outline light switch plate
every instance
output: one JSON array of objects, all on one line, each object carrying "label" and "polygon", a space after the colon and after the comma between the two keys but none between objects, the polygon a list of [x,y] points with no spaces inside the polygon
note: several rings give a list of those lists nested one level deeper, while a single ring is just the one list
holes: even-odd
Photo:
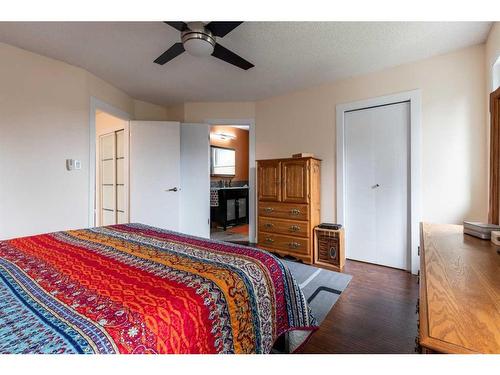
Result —
[{"label": "light switch plate", "polygon": [[70,159],[66,159],[66,168],[68,171],[75,170],[81,170],[81,162],[80,160]]}]

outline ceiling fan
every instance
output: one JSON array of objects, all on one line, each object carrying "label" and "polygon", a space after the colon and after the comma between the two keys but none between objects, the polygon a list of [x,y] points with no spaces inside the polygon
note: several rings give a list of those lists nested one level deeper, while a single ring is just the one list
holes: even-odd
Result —
[{"label": "ceiling fan", "polygon": [[153,62],[162,65],[173,59],[185,51],[194,56],[207,56],[211,55],[226,62],[245,70],[251,69],[254,65],[216,42],[217,37],[222,38],[237,27],[244,22],[234,22],[214,21],[207,24],[200,22],[171,22],[165,21],[165,23],[181,32],[181,42],[176,43],[167,50]]}]

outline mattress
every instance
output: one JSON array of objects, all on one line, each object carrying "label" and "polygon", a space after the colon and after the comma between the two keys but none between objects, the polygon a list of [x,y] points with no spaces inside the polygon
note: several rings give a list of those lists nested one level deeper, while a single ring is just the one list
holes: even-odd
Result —
[{"label": "mattress", "polygon": [[317,328],[315,320],[297,283],[286,266],[273,255],[254,248],[203,239],[139,224],[128,224],[45,234],[0,241],[0,353],[269,353],[276,340],[285,333],[309,336]]}]

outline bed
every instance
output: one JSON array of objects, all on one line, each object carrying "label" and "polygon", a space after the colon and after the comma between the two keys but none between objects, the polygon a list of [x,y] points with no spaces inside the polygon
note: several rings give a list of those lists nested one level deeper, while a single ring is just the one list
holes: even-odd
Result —
[{"label": "bed", "polygon": [[259,249],[198,238],[139,224],[127,224],[46,234],[0,241],[0,353],[269,353],[278,338],[296,333],[302,343],[317,328],[314,318],[297,283],[286,266],[276,257]]}]

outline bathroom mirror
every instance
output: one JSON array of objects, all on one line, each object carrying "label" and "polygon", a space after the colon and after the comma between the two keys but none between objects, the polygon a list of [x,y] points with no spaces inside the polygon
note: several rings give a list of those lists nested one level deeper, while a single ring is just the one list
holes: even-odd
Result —
[{"label": "bathroom mirror", "polygon": [[211,146],[211,176],[217,176],[234,177],[235,173],[235,149],[226,148],[215,146]]}]

